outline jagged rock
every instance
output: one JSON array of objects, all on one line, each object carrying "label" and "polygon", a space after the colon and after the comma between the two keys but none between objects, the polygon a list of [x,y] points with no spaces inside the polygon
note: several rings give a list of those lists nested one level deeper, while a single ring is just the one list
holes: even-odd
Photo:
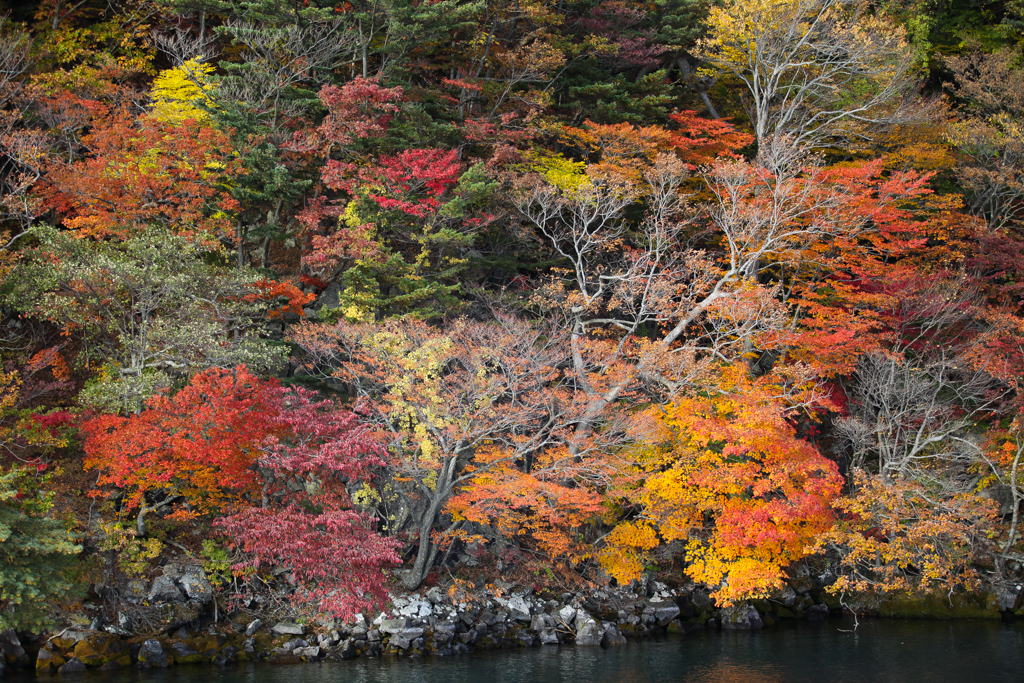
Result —
[{"label": "jagged rock", "polygon": [[400,633],[408,627],[408,619],[403,617],[401,618],[383,620],[378,627],[379,631],[383,633],[394,634]]},{"label": "jagged rock", "polygon": [[189,599],[198,601],[205,604],[211,601],[213,597],[213,590],[212,586],[206,577],[202,567],[194,565],[187,565],[178,581],[181,586],[184,590]]},{"label": "jagged rock", "polygon": [[66,662],[59,653],[52,652],[45,648],[41,648],[38,653],[35,668],[37,674],[51,673],[56,671]]},{"label": "jagged rock", "polygon": [[323,649],[318,646],[307,646],[305,647],[297,648],[291,652],[294,654],[306,660],[319,660],[324,654]]},{"label": "jagged rock", "polygon": [[430,602],[414,600],[398,609],[398,613],[403,616],[423,619],[433,615],[433,608]]},{"label": "jagged rock", "polygon": [[515,595],[508,600],[507,607],[510,616],[514,619],[520,621],[530,621],[530,607],[524,597],[519,595]]},{"label": "jagged rock", "polygon": [[261,619],[256,619],[249,623],[245,631],[245,637],[251,637],[262,627],[263,623]]},{"label": "jagged rock", "polygon": [[417,628],[408,628],[402,631],[401,635],[410,641],[420,637],[425,633],[425,629],[416,627]]},{"label": "jagged rock", "polygon": [[117,660],[113,660],[99,667],[97,671],[115,671],[120,670],[125,667]]},{"label": "jagged rock", "polygon": [[593,618],[588,618],[580,624],[581,620],[577,618],[577,624],[578,626],[574,643],[579,646],[596,646],[601,644],[603,634],[601,629]]},{"label": "jagged rock", "polygon": [[694,590],[690,597],[692,603],[697,610],[706,612],[712,610],[714,607],[714,603],[707,592],[700,590]]},{"label": "jagged rock", "polygon": [[615,624],[608,623],[604,625],[604,630],[601,641],[601,645],[608,647],[624,645],[627,643],[626,639],[619,630]]},{"label": "jagged rock", "polygon": [[30,659],[23,648],[19,639],[13,630],[7,630],[0,633],[0,648],[3,654],[3,659],[7,667],[14,670],[28,668],[30,664]]},{"label": "jagged rock", "polygon": [[563,606],[557,613],[557,617],[564,625],[569,626],[572,624],[576,617],[577,611],[574,607],[568,606]]},{"label": "jagged rock", "polygon": [[332,281],[323,292],[318,297],[312,306],[307,307],[315,312],[325,307],[329,310],[338,308],[340,304],[339,299],[340,293],[342,289],[340,284]]},{"label": "jagged rock", "polygon": [[547,625],[545,618],[547,615],[543,614],[539,614],[532,617],[530,626],[530,630],[538,633],[542,631],[549,626]]},{"label": "jagged rock", "polygon": [[559,643],[557,634],[553,628],[544,628],[539,635],[539,639],[542,645],[557,644]]},{"label": "jagged rock", "polygon": [[57,672],[63,675],[86,672],[87,667],[83,662],[77,658],[73,657],[60,667]]},{"label": "jagged rock", "polygon": [[648,608],[653,618],[660,626],[665,627],[673,620],[678,617],[681,611],[679,606],[672,602],[651,602]]},{"label": "jagged rock", "polygon": [[763,624],[762,620],[756,609],[748,603],[741,602],[721,610],[721,627],[726,630],[754,630],[762,628]]},{"label": "jagged rock", "polygon": [[240,652],[241,652],[238,648],[232,645],[229,645],[222,650],[214,659],[214,664],[219,660],[225,663],[229,663],[238,661]]},{"label": "jagged rock", "polygon": [[158,602],[177,603],[184,602],[185,598],[172,579],[166,576],[161,576],[154,579],[153,583],[148,595],[148,599],[152,602]]},{"label": "jagged rock", "polygon": [[301,636],[305,634],[305,626],[293,623],[285,622],[279,622],[272,627],[271,631],[276,634],[283,635],[294,635]]},{"label": "jagged rock", "polygon": [[404,650],[408,648],[411,643],[411,641],[407,639],[400,634],[397,634],[392,636],[389,642],[389,648]]},{"label": "jagged rock", "polygon": [[439,587],[435,586],[428,590],[426,594],[427,600],[434,605],[444,604],[445,600],[445,596],[443,591]]},{"label": "jagged rock", "polygon": [[171,665],[171,661],[160,642],[154,639],[149,639],[144,642],[139,650],[138,659],[139,666],[146,668],[165,668]]},{"label": "jagged rock", "polygon": [[176,581],[180,579],[185,570],[185,565],[179,562],[169,562],[162,567],[162,575],[172,581]]},{"label": "jagged rock", "polygon": [[1024,598],[1024,592],[1021,585],[1006,585],[997,595],[997,602],[998,606],[1001,611],[1014,611],[1020,608],[1022,598]]},{"label": "jagged rock", "polygon": [[797,599],[797,595],[793,588],[787,585],[776,595],[771,598],[773,600],[779,603],[784,607],[790,610],[795,604]]}]

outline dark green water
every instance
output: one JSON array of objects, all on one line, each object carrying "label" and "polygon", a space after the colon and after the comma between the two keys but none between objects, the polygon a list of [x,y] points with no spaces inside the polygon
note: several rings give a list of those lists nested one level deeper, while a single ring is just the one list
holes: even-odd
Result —
[{"label": "dark green water", "polygon": [[557,647],[549,646],[527,650],[483,652],[459,657],[414,659],[367,659],[348,662],[279,666],[256,664],[223,669],[202,666],[182,667],[160,671],[126,670],[109,674],[89,673],[76,678],[84,683],[365,683],[667,683],[803,683],[833,681],[848,683],[975,683],[1024,682],[1024,623],[889,621],[863,621],[856,633],[841,632],[853,624],[833,619],[827,623],[801,624],[753,633],[723,632],[634,642],[616,649]]}]

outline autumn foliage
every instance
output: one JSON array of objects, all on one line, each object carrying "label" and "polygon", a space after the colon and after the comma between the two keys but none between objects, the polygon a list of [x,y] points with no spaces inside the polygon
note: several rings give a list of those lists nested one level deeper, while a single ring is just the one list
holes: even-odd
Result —
[{"label": "autumn foliage", "polygon": [[393,575],[409,591],[439,576],[468,581],[467,557],[543,589],[614,579],[622,585],[653,573],[706,585],[720,605],[775,596],[797,572],[826,578],[834,592],[948,591],[1020,584],[1023,579],[1024,397],[1024,78],[1020,51],[1021,3],[872,4],[862,0],[753,0],[626,2],[206,3],[38,2],[0,19],[0,477],[83,531],[82,547],[120,555],[101,583],[114,587],[151,568],[132,548],[169,546],[203,559],[231,600],[288,598],[297,611],[344,617],[385,601]]}]

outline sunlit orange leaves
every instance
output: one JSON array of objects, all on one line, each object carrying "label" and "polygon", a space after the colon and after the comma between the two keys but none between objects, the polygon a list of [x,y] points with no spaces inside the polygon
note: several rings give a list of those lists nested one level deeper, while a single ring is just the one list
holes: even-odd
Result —
[{"label": "sunlit orange leaves", "polygon": [[68,164],[53,163],[49,170],[45,192],[49,201],[69,210],[63,223],[80,234],[100,237],[113,236],[123,239],[153,225],[167,228],[178,234],[220,237],[233,232],[228,213],[237,207],[226,191],[232,178],[242,172],[239,160],[233,155],[227,136],[216,129],[189,119],[177,125],[146,116],[136,119],[125,113],[110,113],[97,120],[92,130],[82,140],[88,151],[86,159]]},{"label": "sunlit orange leaves", "polygon": [[699,396],[683,398],[656,410],[662,432],[657,442],[639,451],[636,460],[643,482],[628,493],[628,498],[642,510],[634,520],[621,523],[607,538],[608,547],[600,557],[605,567],[622,582],[637,577],[643,569],[644,555],[660,541],[686,540],[689,576],[716,588],[715,596],[723,603],[742,598],[762,595],[780,586],[786,566],[808,555],[817,535],[832,527],[831,502],[839,495],[842,481],[835,463],[823,457],[811,444],[799,439],[772,384],[751,380],[742,366],[723,369],[719,386]]}]

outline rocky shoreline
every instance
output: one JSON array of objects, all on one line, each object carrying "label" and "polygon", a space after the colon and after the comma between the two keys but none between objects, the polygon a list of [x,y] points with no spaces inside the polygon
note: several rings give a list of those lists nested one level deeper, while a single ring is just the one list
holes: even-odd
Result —
[{"label": "rocky shoreline", "polygon": [[113,670],[129,667],[160,668],[186,664],[227,665],[248,661],[266,661],[276,664],[349,660],[361,657],[410,657],[458,655],[481,649],[524,648],[569,644],[582,647],[616,647],[632,639],[667,633],[685,634],[703,630],[757,630],[788,620],[821,621],[850,609],[878,616],[964,617],[993,619],[1024,618],[1021,588],[997,596],[944,596],[940,599],[893,599],[842,603],[813,581],[795,581],[770,599],[748,601],[719,609],[706,591],[691,584],[675,588],[654,580],[624,588],[605,587],[553,595],[535,593],[535,589],[497,581],[480,592],[445,591],[438,587],[416,593],[393,595],[389,609],[376,615],[358,615],[346,625],[332,620],[304,623],[272,619],[253,610],[238,610],[224,618],[211,607],[213,592],[204,575],[186,566],[169,565],[149,586],[129,586],[146,607],[163,616],[162,628],[148,633],[132,633],[125,622],[110,625],[95,617],[88,628],[70,627],[53,634],[19,635],[9,630],[0,635],[0,674],[34,670],[38,674],[70,674],[90,669]]}]

